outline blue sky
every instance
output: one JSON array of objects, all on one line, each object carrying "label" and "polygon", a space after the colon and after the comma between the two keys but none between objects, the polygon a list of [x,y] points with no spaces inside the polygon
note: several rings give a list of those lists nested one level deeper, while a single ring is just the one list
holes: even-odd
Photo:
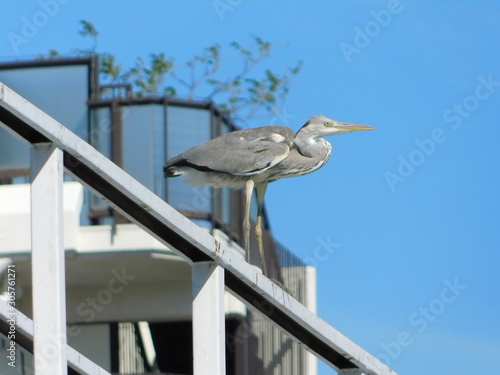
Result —
[{"label": "blue sky", "polygon": [[[256,0],[108,2],[90,0],[85,2],[48,0],[37,2],[15,2],[3,7],[0,29],[0,60],[28,58],[52,49],[68,54],[75,48],[90,48],[91,42],[78,34],[80,19],[92,21],[100,33],[96,51],[113,53],[124,66],[131,66],[136,57],[163,52],[181,64],[216,42],[226,48],[232,40],[249,45],[254,34],[273,44],[275,50],[262,66],[279,72],[301,60],[305,63],[301,72],[294,80],[287,100],[278,108],[295,131],[312,115],[323,114],[337,120],[376,126],[378,130],[328,138],[335,145],[331,160],[323,169],[309,176],[277,182],[269,186],[266,203],[274,236],[300,257],[318,266],[318,314],[358,344],[386,362],[400,374],[493,374],[500,368],[500,301],[498,289],[500,281],[500,213],[500,2],[492,0],[466,1],[373,0],[313,2]],[[37,28],[20,44],[12,43],[12,32],[23,36],[23,23],[39,16]],[[267,125],[268,120],[251,120],[247,126]],[[320,365],[320,375],[335,373],[325,365]],[[232,70],[231,49],[226,49],[229,63],[224,69]]]}]

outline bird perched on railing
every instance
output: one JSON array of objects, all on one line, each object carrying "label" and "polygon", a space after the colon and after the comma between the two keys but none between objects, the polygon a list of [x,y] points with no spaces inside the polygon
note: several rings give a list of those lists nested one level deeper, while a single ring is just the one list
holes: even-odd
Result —
[{"label": "bird perched on railing", "polygon": [[262,239],[262,220],[264,196],[269,183],[280,179],[301,176],[311,173],[322,167],[329,159],[332,149],[332,145],[321,137],[346,133],[355,131],[372,130],[374,127],[339,122],[329,119],[324,116],[312,116],[297,133],[286,127],[280,126],[271,126],[242,130],[222,135],[173,157],[167,161],[163,169],[165,178],[184,176],[187,183],[196,186],[230,187],[234,188],[244,186],[246,194],[245,214],[243,223],[246,258],[249,262],[250,232],[250,210],[252,194],[255,186],[257,193],[258,211],[255,231],[263,273],[267,276]]}]

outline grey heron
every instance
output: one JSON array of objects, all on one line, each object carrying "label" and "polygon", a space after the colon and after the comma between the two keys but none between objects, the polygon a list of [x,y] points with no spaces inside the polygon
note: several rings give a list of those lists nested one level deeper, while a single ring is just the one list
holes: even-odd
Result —
[{"label": "grey heron", "polygon": [[269,183],[280,179],[301,176],[311,173],[322,167],[329,159],[332,149],[332,145],[321,137],[357,131],[372,130],[372,127],[335,121],[323,116],[312,116],[300,129],[297,133],[284,126],[269,126],[235,131],[215,138],[207,142],[189,149],[169,159],[163,169],[165,178],[184,176],[185,182],[195,186],[231,187],[235,188],[244,186],[246,200],[243,226],[246,260],[249,261],[250,234],[250,209],[253,190],[256,189],[258,208],[255,231],[263,274],[267,276],[262,239],[262,220],[264,196]]}]

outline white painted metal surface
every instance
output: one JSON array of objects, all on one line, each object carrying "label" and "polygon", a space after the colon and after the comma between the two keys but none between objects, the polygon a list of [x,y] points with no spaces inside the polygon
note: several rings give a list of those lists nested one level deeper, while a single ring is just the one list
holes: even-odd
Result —
[{"label": "white painted metal surface", "polygon": [[65,167],[72,175],[161,242],[174,249],[189,262],[215,261],[225,269],[225,285],[239,298],[255,308],[298,340],[302,342],[314,353],[337,370],[342,370],[359,368],[364,374],[396,375],[391,369],[347,338],[317,316],[257,270],[246,262],[233,250],[222,245],[206,232],[184,217],[89,145],[53,119],[15,93],[4,85],[0,84],[0,119],[5,118],[9,120],[6,127],[12,132],[32,144],[46,139],[65,151]]},{"label": "white painted metal surface", "polygon": [[358,369],[345,369],[347,370],[338,371],[338,375],[366,375],[362,370]]},{"label": "white painted metal surface", "polygon": [[201,262],[193,264],[192,269],[192,282],[193,304],[192,324],[193,330],[193,365],[194,375],[203,375],[207,374],[216,375],[225,375],[225,325],[224,302],[224,269],[214,262]]},{"label": "white painted metal surface", "polygon": [[31,207],[32,249],[33,311],[34,323],[34,348],[35,374],[40,375],[62,375],[67,373],[66,342],[66,321],[65,288],[63,231],[63,201],[62,197],[63,167],[62,150],[51,144],[38,144],[31,149]]},{"label": "white painted metal surface", "polygon": [[[306,270],[306,284],[307,290],[305,294],[306,296],[306,300],[305,304],[312,313],[317,314],[317,281],[316,268],[307,265]],[[312,353],[308,352],[306,354],[307,368],[309,371],[309,373],[316,374],[318,373],[318,360]]]}]

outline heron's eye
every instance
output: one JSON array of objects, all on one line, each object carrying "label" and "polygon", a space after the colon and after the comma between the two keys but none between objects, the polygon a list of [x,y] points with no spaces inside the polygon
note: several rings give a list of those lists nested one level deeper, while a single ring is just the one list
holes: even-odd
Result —
[{"label": "heron's eye", "polygon": [[326,127],[330,127],[334,125],[333,124],[332,122],[324,122],[324,124]]}]

